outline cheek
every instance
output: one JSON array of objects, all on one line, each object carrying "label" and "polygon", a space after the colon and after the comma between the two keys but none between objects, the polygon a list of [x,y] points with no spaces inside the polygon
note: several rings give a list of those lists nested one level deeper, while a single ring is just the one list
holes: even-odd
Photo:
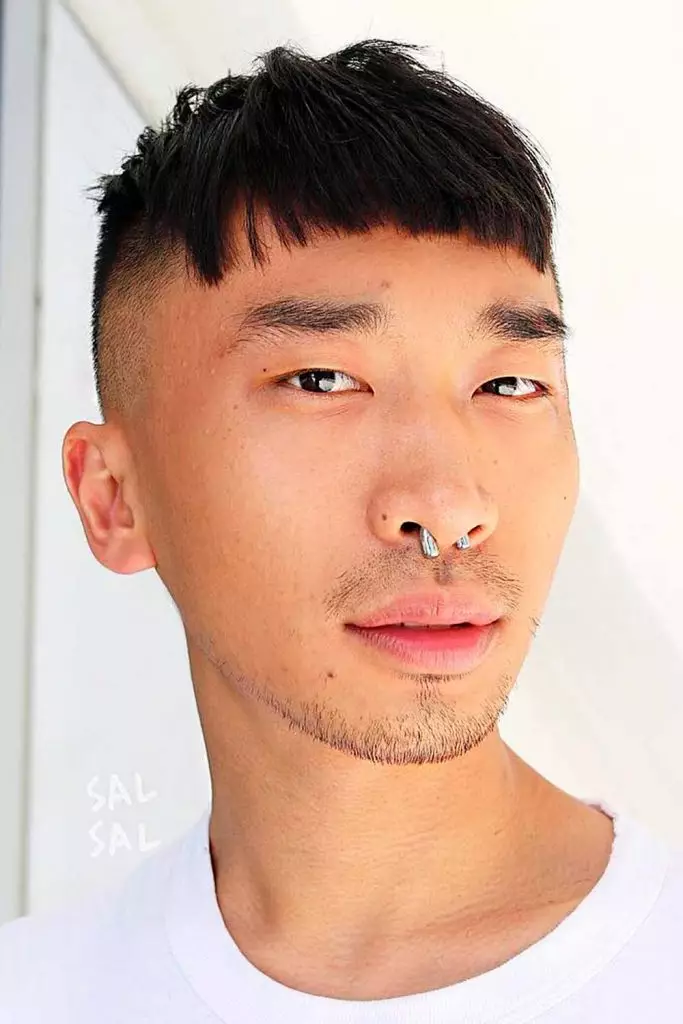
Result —
[{"label": "cheek", "polygon": [[[320,449],[304,451],[281,433],[266,439],[242,424],[239,432],[223,429],[220,437],[203,432],[185,436],[167,449],[173,453],[157,461],[154,479],[165,553],[162,577],[178,603],[189,628],[200,623],[202,628],[220,627],[222,634],[231,633],[237,637],[257,634],[260,619],[269,638],[286,639],[295,606],[303,614],[305,604],[329,582],[330,553],[335,551],[335,496],[340,494],[335,469]],[[230,625],[226,625],[224,609],[229,609]]]},{"label": "cheek", "polygon": [[542,581],[550,580],[564,544],[565,538],[575,510],[579,487],[579,465],[573,437],[569,435],[556,436],[550,442],[525,453],[517,452],[504,489],[497,492],[500,519],[499,531],[502,554],[509,540],[511,553],[519,568],[520,574],[529,581],[537,578]]}]

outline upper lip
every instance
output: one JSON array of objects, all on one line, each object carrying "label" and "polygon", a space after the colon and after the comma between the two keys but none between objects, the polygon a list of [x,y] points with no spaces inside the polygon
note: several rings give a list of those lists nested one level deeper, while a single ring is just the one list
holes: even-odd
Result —
[{"label": "upper lip", "polygon": [[482,626],[490,624],[500,618],[500,612],[489,602],[473,594],[462,591],[449,594],[419,593],[407,594],[399,597],[390,603],[355,620],[350,624],[357,627],[368,628],[391,624],[408,623],[423,623],[427,625],[443,625],[465,623]]}]

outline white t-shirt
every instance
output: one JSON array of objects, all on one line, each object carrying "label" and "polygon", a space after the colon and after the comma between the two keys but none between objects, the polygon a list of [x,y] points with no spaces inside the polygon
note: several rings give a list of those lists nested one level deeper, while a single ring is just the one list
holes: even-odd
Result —
[{"label": "white t-shirt", "polygon": [[673,851],[641,824],[594,800],[615,820],[615,841],[607,870],[589,895],[550,934],[499,967],[471,979],[424,993],[376,1000],[352,1001],[309,994],[289,988],[260,971],[241,953],[224,924],[215,895],[208,840],[208,809],[181,839],[144,860],[119,887],[69,908],[18,919],[0,928],[0,1024],[282,1024],[542,1024],[683,1024],[683,851]]}]

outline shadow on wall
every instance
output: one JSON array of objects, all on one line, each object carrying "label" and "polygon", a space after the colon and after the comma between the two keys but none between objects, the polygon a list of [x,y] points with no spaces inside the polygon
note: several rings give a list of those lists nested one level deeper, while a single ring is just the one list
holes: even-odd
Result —
[{"label": "shadow on wall", "polygon": [[608,530],[589,501],[581,498],[558,569],[540,629],[501,725],[501,733],[514,749],[558,785],[583,798],[602,798],[624,812],[636,816],[670,841],[683,845],[683,657],[673,637],[666,631],[610,541]]}]

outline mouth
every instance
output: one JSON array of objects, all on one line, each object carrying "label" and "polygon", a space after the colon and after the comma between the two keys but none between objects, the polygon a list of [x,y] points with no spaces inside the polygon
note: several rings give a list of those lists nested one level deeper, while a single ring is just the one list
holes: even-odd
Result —
[{"label": "mouth", "polygon": [[396,662],[419,668],[460,674],[472,671],[482,663],[500,633],[501,619],[482,625],[466,623],[428,625],[424,624],[395,623],[369,627],[350,625],[345,627],[351,636]]},{"label": "mouth", "polygon": [[[387,627],[423,630],[442,630],[457,629],[473,625],[472,623],[466,622],[461,622],[446,624],[434,624],[416,623],[402,622],[393,624],[386,624]],[[374,628],[383,628],[381,627],[371,627]]]}]

